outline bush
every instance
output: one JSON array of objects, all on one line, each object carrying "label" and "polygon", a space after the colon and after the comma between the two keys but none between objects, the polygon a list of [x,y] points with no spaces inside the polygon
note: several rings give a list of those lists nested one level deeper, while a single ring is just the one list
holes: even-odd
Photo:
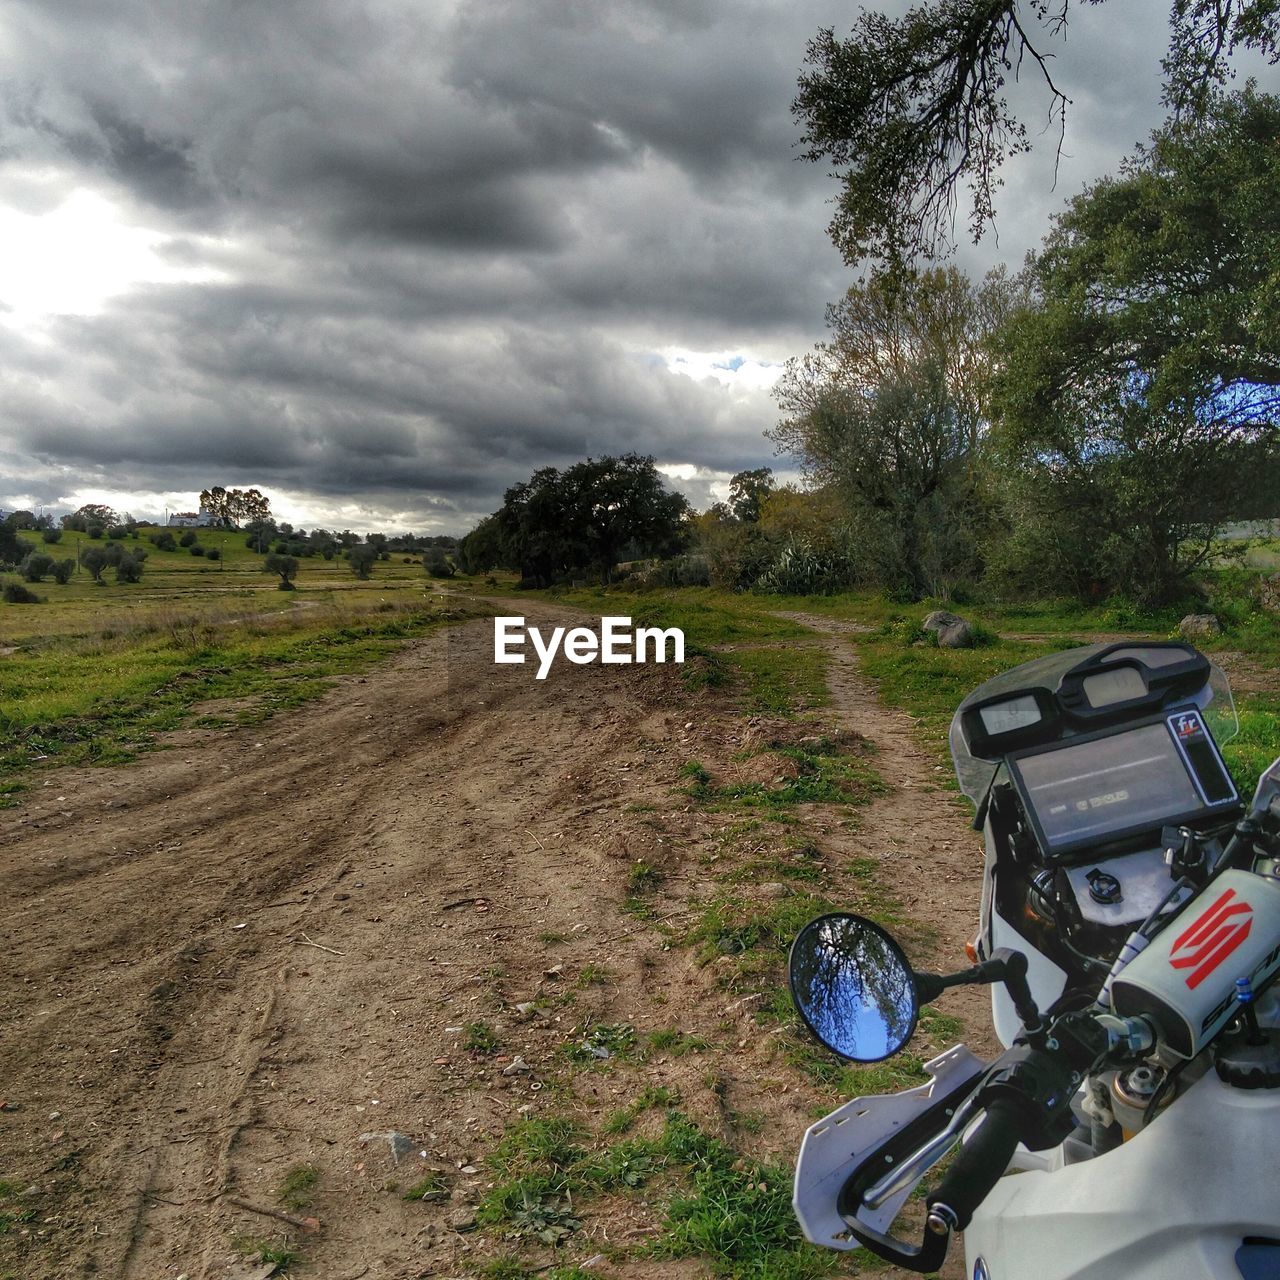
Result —
[{"label": "bush", "polygon": [[128,531],[122,526],[116,526],[111,528],[107,532],[107,537],[112,540],[117,541],[123,541],[128,535]]},{"label": "bush", "polygon": [[189,548],[197,543],[197,533],[193,530],[188,528],[180,537],[178,541],[181,547]]},{"label": "bush", "polygon": [[53,571],[54,563],[52,557],[44,553],[32,552],[25,557],[19,566],[19,570],[26,581],[32,583],[40,582],[43,577]]},{"label": "bush", "polygon": [[222,554],[220,548],[216,547],[210,547],[205,550],[205,557],[210,560],[217,561],[221,559]]},{"label": "bush", "polygon": [[204,547],[197,542],[192,542],[188,547],[189,552],[192,556],[203,557],[206,553]]},{"label": "bush", "polygon": [[69,581],[75,569],[75,559],[68,558],[54,563],[51,572],[56,583],[64,585]]},{"label": "bush", "polygon": [[94,540],[101,539],[104,533],[104,528],[100,525],[90,525],[87,530],[87,534],[89,538]]},{"label": "bush", "polygon": [[160,551],[172,552],[177,550],[177,544],[173,536],[168,530],[150,534],[148,540]]},{"label": "bush", "polygon": [[62,536],[62,530],[54,528],[44,529],[42,533],[43,542],[50,545],[57,544],[60,540]]},{"label": "bush", "polygon": [[430,576],[445,579],[453,577],[455,573],[455,566],[441,550],[433,549],[425,554],[423,558],[424,567]]},{"label": "bush", "polygon": [[116,582],[121,583],[137,583],[140,579],[143,565],[141,559],[133,555],[126,554],[120,558],[116,565]]},{"label": "bush", "polygon": [[31,604],[43,602],[43,598],[30,590],[21,583],[13,582],[5,584],[3,591],[3,598],[5,602],[13,604]]}]

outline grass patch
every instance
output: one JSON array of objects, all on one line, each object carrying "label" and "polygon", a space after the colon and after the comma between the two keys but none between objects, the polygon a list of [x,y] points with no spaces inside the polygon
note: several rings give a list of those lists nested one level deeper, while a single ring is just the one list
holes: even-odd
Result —
[{"label": "grass patch", "polygon": [[629,1132],[641,1114],[651,1108],[672,1108],[679,1104],[680,1096],[677,1092],[664,1086],[650,1086],[643,1091],[640,1096],[627,1106],[611,1113],[602,1127],[603,1133],[616,1135]]},{"label": "grass patch", "polygon": [[709,1042],[703,1037],[687,1034],[671,1028],[654,1030],[646,1038],[651,1051],[670,1054],[679,1058],[691,1052],[701,1053],[710,1047]]},{"label": "grass patch", "polygon": [[862,805],[887,789],[875,770],[865,758],[842,753],[824,738],[812,744],[778,747],[774,753],[791,762],[793,768],[773,783],[746,781],[714,785],[708,771],[695,761],[685,765],[682,773],[692,781],[686,792],[705,806],[722,809],[736,807],[762,810],[774,814],[798,804]]},{"label": "grass patch", "polygon": [[[724,1141],[706,1133],[681,1112],[669,1109],[661,1133],[655,1138],[623,1140],[592,1151],[582,1146],[583,1132],[568,1120],[545,1117],[523,1121],[509,1129],[488,1164],[503,1180],[490,1191],[477,1211],[477,1220],[508,1238],[555,1246],[563,1243],[578,1229],[594,1195],[644,1193],[661,1178],[669,1185],[662,1210],[663,1239],[643,1251],[656,1258],[704,1257],[718,1275],[734,1280],[802,1280],[828,1275],[840,1267],[838,1258],[803,1241],[790,1206],[790,1169],[748,1160]],[[532,1272],[551,1274],[510,1256],[490,1263],[482,1275],[519,1278]],[[676,1099],[668,1091],[655,1091],[627,1109],[634,1121],[638,1104],[670,1106]]]},{"label": "grass patch", "polygon": [[478,1021],[464,1025],[463,1047],[473,1053],[487,1055],[495,1053],[500,1046],[499,1037],[492,1027],[484,1022]]},{"label": "grass patch", "polygon": [[449,1198],[449,1192],[442,1174],[435,1171],[427,1174],[402,1194],[402,1198],[407,1201],[424,1202],[441,1201]]},{"label": "grass patch", "polygon": [[256,1259],[264,1264],[273,1264],[278,1268],[289,1267],[301,1261],[302,1255],[300,1251],[286,1242],[278,1243],[266,1238],[239,1233],[232,1238],[232,1248],[243,1257]]},{"label": "grass patch", "polygon": [[579,1038],[563,1046],[561,1052],[573,1062],[580,1065],[598,1064],[616,1058],[627,1060],[633,1056],[637,1045],[637,1034],[634,1026],[629,1023],[595,1023],[588,1026]]},{"label": "grass patch", "polygon": [[289,1170],[277,1193],[278,1202],[288,1210],[297,1211],[310,1207],[314,1200],[315,1192],[321,1177],[320,1171],[315,1165],[307,1163],[298,1165]]}]

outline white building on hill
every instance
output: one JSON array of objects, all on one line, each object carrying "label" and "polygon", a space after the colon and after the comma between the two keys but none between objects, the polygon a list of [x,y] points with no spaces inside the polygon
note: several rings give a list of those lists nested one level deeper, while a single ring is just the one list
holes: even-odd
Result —
[{"label": "white building on hill", "polygon": [[214,515],[202,506],[198,512],[183,512],[170,514],[167,523],[169,527],[211,527],[217,523]]}]

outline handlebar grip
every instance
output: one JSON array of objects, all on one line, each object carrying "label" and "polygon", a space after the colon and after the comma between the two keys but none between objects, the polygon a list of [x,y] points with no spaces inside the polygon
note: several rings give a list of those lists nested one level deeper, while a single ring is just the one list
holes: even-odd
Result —
[{"label": "handlebar grip", "polygon": [[975,1211],[1005,1172],[1020,1140],[1023,1126],[1020,1112],[1016,1104],[1006,1098],[995,1098],[988,1106],[985,1117],[971,1139],[965,1143],[943,1179],[926,1200],[930,1208],[939,1205],[947,1206],[955,1216],[957,1230],[963,1231],[969,1224]]}]

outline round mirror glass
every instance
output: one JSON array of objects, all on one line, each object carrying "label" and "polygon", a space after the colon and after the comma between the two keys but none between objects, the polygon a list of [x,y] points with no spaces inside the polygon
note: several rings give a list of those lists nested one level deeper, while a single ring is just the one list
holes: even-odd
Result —
[{"label": "round mirror glass", "polygon": [[899,1051],[910,1038],[916,1025],[918,1002],[911,968],[899,945],[878,924],[851,914],[831,914],[811,921],[796,938],[790,954],[790,986],[796,1007],[815,1036],[831,1050],[850,1061],[876,1062]]}]

